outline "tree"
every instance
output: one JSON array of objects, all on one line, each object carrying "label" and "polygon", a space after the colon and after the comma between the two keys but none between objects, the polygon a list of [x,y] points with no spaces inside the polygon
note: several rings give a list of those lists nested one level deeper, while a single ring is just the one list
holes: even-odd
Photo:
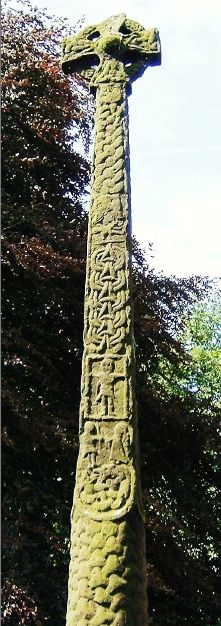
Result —
[{"label": "tree", "polygon": [[221,396],[220,385],[220,300],[210,297],[207,305],[198,303],[183,319],[184,327],[177,330],[177,341],[180,336],[181,353],[173,359],[161,351],[156,357],[155,368],[146,368],[146,382],[141,369],[140,375],[143,379],[143,390],[138,384],[140,411],[147,417],[141,421],[141,435],[143,468],[142,472],[147,520],[147,539],[150,573],[150,586],[149,595],[154,624],[217,624],[220,611],[219,579],[220,573],[220,499],[219,492],[220,470],[219,462],[220,400]]},{"label": "tree", "polygon": [[196,304],[190,315],[184,318],[184,326],[183,331],[179,334],[179,338],[184,348],[186,355],[186,359],[185,363],[178,363],[178,369],[173,368],[166,359],[162,359],[159,365],[160,373],[166,389],[172,393],[184,398],[189,393],[193,393],[199,398],[207,403],[208,407],[215,407],[220,408],[221,403],[221,302],[219,290],[215,290],[210,298]]},{"label": "tree", "polygon": [[[3,390],[3,453],[4,467],[3,514],[4,626],[36,625],[61,626],[65,620],[69,550],[69,521],[78,448],[78,412],[80,392],[87,220],[83,205],[89,177],[89,167],[85,158],[78,153],[75,140],[82,131],[87,139],[90,101],[81,82],[65,78],[60,71],[58,42],[68,28],[25,3],[20,11],[9,10],[3,14],[4,76],[3,146],[5,157],[3,181],[3,351],[4,367]],[[207,290],[207,281],[194,278],[181,280],[157,275],[150,269],[138,244],[134,240],[134,286],[138,413],[140,418],[143,487],[147,534],[150,611],[153,626],[169,624],[218,626],[217,491],[218,469],[208,450],[217,450],[217,434],[218,408],[209,409],[204,397],[199,398],[188,388],[183,396],[172,389],[173,377],[170,373],[170,387],[166,388],[166,375],[162,371],[163,360],[167,363],[168,371],[176,373],[185,369],[190,355],[179,338],[185,327],[184,318]]]},{"label": "tree", "polygon": [[[3,57],[3,188],[3,242],[2,247],[3,269],[3,348],[4,370],[2,386],[3,407],[3,452],[5,465],[3,503],[5,557],[3,561],[8,579],[5,585],[6,602],[4,620],[5,624],[36,623],[50,609],[52,618],[59,621],[65,612],[65,604],[62,579],[67,576],[69,516],[77,441],[77,422],[82,344],[81,334],[82,324],[87,220],[82,201],[89,178],[89,164],[78,151],[74,143],[81,132],[86,140],[88,132],[88,95],[80,80],[65,78],[60,69],[60,40],[67,31],[67,24],[54,21],[27,2],[18,10],[7,9],[2,15]],[[64,468],[70,476],[70,493],[61,480]],[[72,413],[76,414],[73,433]],[[66,463],[66,454],[71,449]]]},{"label": "tree", "polygon": [[221,293],[215,292],[214,296],[208,301],[198,304],[195,308],[190,318],[186,321],[185,330],[181,338],[191,359],[190,367],[186,373],[185,385],[200,397],[208,402],[208,407],[214,407],[221,408]]}]

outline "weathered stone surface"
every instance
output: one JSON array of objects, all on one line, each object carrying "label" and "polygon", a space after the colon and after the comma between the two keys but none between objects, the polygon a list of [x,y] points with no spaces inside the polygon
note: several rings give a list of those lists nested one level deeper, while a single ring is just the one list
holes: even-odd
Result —
[{"label": "weathered stone surface", "polygon": [[[161,63],[159,34],[157,29],[145,29],[135,21],[128,20],[123,13],[107,20],[97,25],[90,26],[84,29],[75,37],[69,37],[64,40],[63,45],[63,55],[62,59],[63,69],[66,73],[73,71],[80,73],[85,79],[89,81],[92,87],[96,87],[101,83],[129,83],[134,80],[150,65],[156,65]],[[117,88],[115,87],[108,95],[104,105],[108,102],[112,102],[117,100]]]},{"label": "weathered stone surface", "polygon": [[127,97],[131,81],[138,77],[148,65],[160,63],[160,44],[157,29],[147,30],[122,14],[95,26],[85,28],[77,37],[65,39],[63,47],[63,71],[81,73],[96,92],[95,140],[92,174],[92,193],[89,223],[84,332],[84,350],[82,370],[82,389],[80,413],[80,449],[77,467],[72,518],[71,549],[67,626],[147,626],[147,609],[144,532],[141,507],[138,462],[136,406],[134,391],[134,350],[131,297],[131,238],[129,150]]}]

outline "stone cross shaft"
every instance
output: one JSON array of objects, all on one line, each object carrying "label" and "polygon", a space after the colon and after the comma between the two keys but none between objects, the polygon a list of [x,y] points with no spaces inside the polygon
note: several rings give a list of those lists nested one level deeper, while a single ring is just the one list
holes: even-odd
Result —
[{"label": "stone cross shaft", "polygon": [[80,444],[72,518],[71,553],[67,618],[67,626],[147,626],[147,609],[144,530],[140,492],[134,373],[134,350],[131,295],[131,248],[130,181],[127,96],[131,88],[131,84],[148,66],[160,64],[160,47],[158,31],[145,29],[122,14],[113,17],[100,24],[86,28],[74,37],[67,38],[63,43],[63,69],[67,74],[76,72],[89,81],[91,89],[96,93],[96,108],[94,154],[92,176],[92,192],[89,222],[84,331],[84,350],[82,368],[82,389],[80,415]]}]

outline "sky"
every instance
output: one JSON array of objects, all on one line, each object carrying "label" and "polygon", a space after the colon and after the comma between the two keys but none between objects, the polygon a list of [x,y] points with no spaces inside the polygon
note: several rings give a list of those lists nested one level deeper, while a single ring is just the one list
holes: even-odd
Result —
[{"label": "sky", "polygon": [[85,25],[96,24],[114,14],[125,12],[128,18],[137,21],[146,28],[158,27],[160,33],[162,52],[162,63],[160,67],[148,68],[142,77],[133,84],[133,90],[129,101],[131,171],[133,232],[137,237],[142,247],[148,249],[148,242],[153,244],[154,258],[151,262],[156,271],[179,276],[200,275],[221,276],[221,57],[221,0],[83,0],[79,3],[74,0],[36,0],[36,4],[46,7],[51,13],[67,17],[72,24],[85,15]]}]

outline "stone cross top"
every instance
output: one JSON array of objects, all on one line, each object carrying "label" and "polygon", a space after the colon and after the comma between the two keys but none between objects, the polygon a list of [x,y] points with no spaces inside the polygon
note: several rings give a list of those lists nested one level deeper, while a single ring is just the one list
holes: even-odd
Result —
[{"label": "stone cross top", "polygon": [[147,30],[121,13],[97,25],[85,28],[79,34],[64,41],[62,66],[65,73],[80,73],[89,83],[96,96],[95,138],[92,177],[92,192],[89,222],[84,331],[84,349],[82,369],[82,390],[80,414],[80,444],[72,518],[71,557],[69,577],[69,593],[67,615],[67,626],[147,626],[147,609],[144,531],[140,493],[136,409],[134,387],[134,346],[132,320],[131,285],[130,179],[127,96],[131,88],[131,82],[141,75],[148,66],[160,64],[160,43],[157,29]]}]

